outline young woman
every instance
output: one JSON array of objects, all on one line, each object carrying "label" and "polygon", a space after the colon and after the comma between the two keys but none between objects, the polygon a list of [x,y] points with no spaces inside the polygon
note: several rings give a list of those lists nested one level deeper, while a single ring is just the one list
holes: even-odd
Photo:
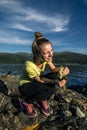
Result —
[{"label": "young woman", "polygon": [[[35,39],[32,44],[33,61],[26,61],[25,63],[23,72],[20,78],[20,85],[19,89],[21,93],[24,97],[24,98],[21,102],[21,107],[25,110],[29,117],[35,117],[37,116],[37,112],[34,107],[34,105],[37,105],[39,107],[43,114],[49,116],[50,114],[49,106],[46,99],[48,99],[54,92],[55,94],[56,89],[55,88],[55,84],[57,84],[61,87],[66,84],[66,80],[64,79],[60,81],[58,79],[55,72],[56,72],[60,71],[60,67],[56,67],[53,63],[52,61],[53,55],[52,45],[50,41],[42,36],[42,34],[38,32],[36,32],[35,35]],[[46,74],[42,76],[43,73],[45,69],[46,64],[48,65],[52,73]],[[62,72],[63,77],[69,73],[69,68],[67,67],[65,67]]]}]

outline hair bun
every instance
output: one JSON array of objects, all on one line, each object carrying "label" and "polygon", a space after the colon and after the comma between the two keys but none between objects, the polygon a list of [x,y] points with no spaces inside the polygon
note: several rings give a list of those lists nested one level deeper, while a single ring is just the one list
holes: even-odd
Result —
[{"label": "hair bun", "polygon": [[35,32],[35,38],[38,39],[42,38],[44,36],[39,32]]}]

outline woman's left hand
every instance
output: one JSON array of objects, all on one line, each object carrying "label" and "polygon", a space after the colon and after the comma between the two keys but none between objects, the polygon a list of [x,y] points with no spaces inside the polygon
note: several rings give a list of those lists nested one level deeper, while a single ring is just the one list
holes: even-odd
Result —
[{"label": "woman's left hand", "polygon": [[59,87],[63,87],[66,83],[67,82],[64,78],[63,80],[59,81]]},{"label": "woman's left hand", "polygon": [[68,67],[65,67],[62,73],[63,75],[64,76],[70,73],[70,71]]}]

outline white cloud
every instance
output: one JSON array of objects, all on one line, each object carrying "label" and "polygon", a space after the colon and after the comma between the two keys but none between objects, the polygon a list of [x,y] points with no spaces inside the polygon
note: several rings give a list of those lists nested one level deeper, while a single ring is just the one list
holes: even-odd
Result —
[{"label": "white cloud", "polygon": [[77,53],[80,53],[87,54],[87,49],[83,47],[79,48],[80,47],[71,47],[65,46],[61,48],[61,51],[67,51],[65,50],[75,52]]},{"label": "white cloud", "polygon": [[[68,29],[66,28],[68,24],[70,19],[69,16],[65,16],[58,14],[52,17],[53,16],[48,16],[40,13],[34,10],[30,9],[30,10],[26,12],[26,16],[20,17],[18,18],[20,19],[27,22],[33,21],[34,22],[38,22],[39,24],[38,29],[40,25],[40,22],[42,26],[45,25],[46,25],[46,26],[45,30],[47,28],[48,29],[49,28],[51,31],[59,31],[57,32],[61,31],[65,31]],[[48,28],[46,27],[48,26]]]},{"label": "white cloud", "polygon": [[75,52],[86,54],[87,54],[87,49],[83,47],[79,48],[74,48]]},{"label": "white cloud", "polygon": [[12,25],[12,28],[21,30],[25,31],[29,31],[30,32],[31,30],[31,32],[35,30],[33,30],[28,27],[21,24],[16,24]]},{"label": "white cloud", "polygon": [[26,45],[28,45],[32,43],[32,42],[28,40],[17,38],[19,37],[11,37],[13,38],[7,37],[9,38],[0,37],[0,43],[15,44]]},{"label": "white cloud", "polygon": [[22,10],[21,11],[22,8],[19,1],[15,0],[0,0],[0,6],[2,9],[2,11],[4,11],[8,13],[8,12],[13,13],[21,12]]},{"label": "white cloud", "polygon": [[[16,30],[19,30],[31,32],[35,32],[36,30],[43,31],[41,32],[46,31],[44,32],[51,31],[49,32],[53,31],[58,32],[62,31],[66,31],[69,21],[69,16],[64,16],[60,14],[48,15],[44,14],[44,12],[42,13],[38,12],[37,10],[30,7],[26,7],[22,4],[21,0],[20,2],[17,0],[0,0],[0,10],[8,16],[7,18],[8,22],[4,23],[5,21],[3,22],[3,26],[1,31],[0,29],[0,43],[13,44],[28,45],[32,43],[32,40],[28,40],[23,38],[24,37],[20,35],[22,34],[17,33],[16,35]],[[14,33],[12,33],[11,34],[10,29],[15,29]],[[6,28],[8,28],[8,31],[5,31]],[[4,31],[3,29],[4,27]]]},{"label": "white cloud", "polygon": [[19,37],[15,34],[9,32],[5,32],[1,30],[0,33],[0,43],[13,44],[27,45],[31,44],[29,45],[31,45],[32,41],[30,40],[24,39],[20,37]]},{"label": "white cloud", "polygon": [[69,17],[65,17],[67,18],[54,19],[54,24],[55,28],[52,30],[58,32],[64,31],[67,31],[68,30],[68,26],[67,28],[69,21]]},{"label": "white cloud", "polygon": [[[6,12],[9,12],[14,15],[10,15],[9,19],[11,23],[12,21],[13,25],[13,28],[19,29],[27,31],[33,31],[34,29],[37,30],[44,29],[46,32],[46,30],[59,32],[62,31],[66,31],[67,29],[67,28],[69,21],[69,16],[64,16],[60,14],[58,14],[54,15],[56,14],[52,15],[54,16],[46,15],[43,13],[38,12],[37,10],[30,7],[26,7],[22,4],[21,0],[20,2],[15,0],[1,0],[0,3],[0,7],[1,5]],[[33,26],[29,26],[32,24],[33,24]],[[25,25],[26,23],[26,27]],[[16,28],[17,27],[19,28]]]}]

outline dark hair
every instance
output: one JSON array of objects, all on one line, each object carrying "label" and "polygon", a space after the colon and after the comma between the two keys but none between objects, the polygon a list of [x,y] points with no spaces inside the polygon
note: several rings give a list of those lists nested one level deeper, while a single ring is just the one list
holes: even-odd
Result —
[{"label": "dark hair", "polygon": [[43,64],[44,60],[40,53],[40,46],[44,44],[48,43],[52,44],[51,43],[48,39],[44,38],[42,34],[39,32],[35,32],[35,39],[32,44],[32,45],[33,59],[34,63],[38,64],[42,62]]}]

